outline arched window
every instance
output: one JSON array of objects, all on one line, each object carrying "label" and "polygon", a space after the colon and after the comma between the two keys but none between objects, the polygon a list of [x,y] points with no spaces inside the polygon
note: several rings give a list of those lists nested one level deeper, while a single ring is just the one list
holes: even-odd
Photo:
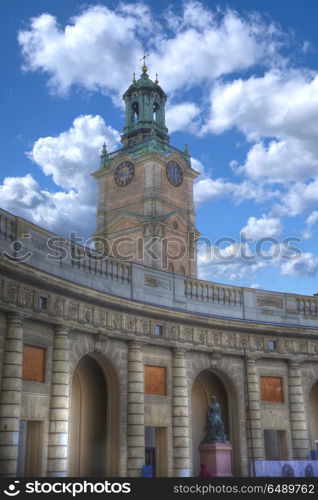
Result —
[{"label": "arched window", "polygon": [[132,123],[134,123],[138,122],[139,116],[139,108],[138,101],[137,103],[136,101],[132,103],[132,112],[133,110],[132,117]]},{"label": "arched window", "polygon": [[168,270],[169,272],[174,273],[174,267],[172,263],[169,263]]},{"label": "arched window", "polygon": [[159,105],[157,102],[154,102],[153,107],[153,120],[157,122],[158,122],[159,116],[158,111],[160,106]]},{"label": "arched window", "polygon": [[185,269],[182,265],[180,268],[180,274],[184,276],[185,276],[186,272],[185,274]]}]

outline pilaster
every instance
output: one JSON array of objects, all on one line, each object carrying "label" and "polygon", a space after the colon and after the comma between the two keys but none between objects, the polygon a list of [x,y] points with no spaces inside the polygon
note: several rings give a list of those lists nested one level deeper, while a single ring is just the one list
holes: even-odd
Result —
[{"label": "pilaster", "polygon": [[22,315],[13,312],[6,315],[7,323],[4,351],[0,400],[0,476],[12,477],[16,476],[17,470],[20,417],[21,406],[22,373],[23,351],[23,338]]},{"label": "pilaster", "polygon": [[255,358],[249,358],[246,360],[247,386],[248,412],[247,417],[249,421],[250,441],[252,455],[252,459],[257,460],[264,460],[264,440],[261,422],[261,409],[260,396],[259,377]]},{"label": "pilaster", "polygon": [[144,416],[144,369],[143,360],[142,343],[135,341],[129,342],[128,361],[128,392],[127,396],[128,400],[127,409],[127,473],[128,477],[139,477],[141,474],[141,469],[145,462],[145,439]]},{"label": "pilaster", "polygon": [[68,475],[68,440],[69,406],[69,346],[68,331],[66,327],[62,325],[56,325],[54,328],[54,335],[52,361],[51,395],[50,402],[50,415],[48,445],[48,466],[47,475],[55,477],[63,477]]},{"label": "pilaster", "polygon": [[288,384],[289,396],[290,416],[291,434],[293,453],[293,458],[296,460],[308,459],[309,451],[310,447],[309,443],[308,428],[304,405],[304,400],[300,365],[298,364],[302,361],[289,360],[288,365]]},{"label": "pilaster", "polygon": [[187,382],[187,376],[185,350],[180,348],[173,349],[172,374],[172,388],[173,442],[173,473],[174,477],[187,477],[191,475],[190,458],[190,441],[189,434],[190,430],[189,407],[189,402]]}]

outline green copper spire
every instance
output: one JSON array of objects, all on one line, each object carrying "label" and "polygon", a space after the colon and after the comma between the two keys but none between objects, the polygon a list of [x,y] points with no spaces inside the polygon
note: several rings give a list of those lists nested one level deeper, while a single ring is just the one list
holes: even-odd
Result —
[{"label": "green copper spire", "polygon": [[180,154],[191,168],[190,157],[186,144],[184,151],[177,149],[169,144],[168,130],[165,124],[165,105],[167,97],[165,93],[159,85],[158,74],[153,82],[149,77],[148,70],[145,61],[148,54],[144,53],[143,59],[142,72],[138,80],[135,77],[135,73],[133,73],[132,83],[123,96],[126,108],[126,121],[121,138],[124,147],[112,152],[107,152],[106,144],[103,145],[101,156],[101,169],[107,168],[116,156],[125,152],[130,153],[134,158],[152,152],[156,152],[167,157],[173,153]]},{"label": "green copper spire", "polygon": [[129,88],[123,95],[126,107],[126,122],[123,130],[122,141],[125,147],[155,136],[157,140],[167,143],[169,142],[168,130],[165,124],[165,104],[167,96],[158,84],[158,75],[154,81],[151,80],[147,72],[148,69],[145,63],[146,58],[149,55],[145,53],[141,59],[143,60],[142,73],[137,81],[133,76],[133,81]]}]

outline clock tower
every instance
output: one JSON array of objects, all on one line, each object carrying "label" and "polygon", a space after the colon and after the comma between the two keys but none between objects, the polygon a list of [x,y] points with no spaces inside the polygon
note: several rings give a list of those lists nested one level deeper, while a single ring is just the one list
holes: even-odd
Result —
[{"label": "clock tower", "polygon": [[103,146],[100,169],[92,174],[99,184],[99,202],[97,212],[97,230],[93,235],[97,248],[121,260],[136,262],[147,266],[193,277],[197,276],[196,240],[199,235],[195,227],[195,216],[193,198],[193,184],[198,172],[191,168],[190,157],[186,147],[183,152],[169,144],[168,130],[165,124],[165,104],[167,96],[158,84],[158,79],[152,82],[147,73],[147,68],[144,63],[140,79],[135,79],[123,96],[126,112],[126,121],[121,138],[123,147],[113,152],[107,152],[106,145]]}]

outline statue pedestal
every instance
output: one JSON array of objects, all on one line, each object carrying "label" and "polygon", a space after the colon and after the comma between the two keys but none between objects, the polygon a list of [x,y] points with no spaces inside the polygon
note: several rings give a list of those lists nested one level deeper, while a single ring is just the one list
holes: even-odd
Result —
[{"label": "statue pedestal", "polygon": [[225,477],[232,476],[232,448],[231,444],[227,443],[201,443],[199,448],[200,452],[200,463],[205,465],[212,475],[216,477]]}]

